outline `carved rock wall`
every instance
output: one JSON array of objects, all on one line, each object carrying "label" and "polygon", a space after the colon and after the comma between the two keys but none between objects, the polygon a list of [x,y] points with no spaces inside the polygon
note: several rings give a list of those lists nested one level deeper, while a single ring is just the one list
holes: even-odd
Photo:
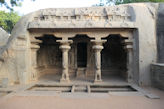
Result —
[{"label": "carved rock wall", "polygon": [[[29,27],[27,28],[76,28],[80,27],[79,28],[106,27],[120,27],[118,26],[127,27],[133,27],[133,23],[129,23],[133,20],[131,14],[131,7],[129,6],[119,5],[121,6],[102,7],[96,7],[84,8],[66,9],[50,9],[40,10],[39,14],[33,17],[35,18],[29,23]],[[63,21],[65,22],[63,26]],[[113,25],[112,23],[113,21]]]},{"label": "carved rock wall", "polygon": [[29,83],[29,75],[31,72],[31,44],[30,40],[31,36],[33,35],[29,32],[34,31],[39,33],[46,29],[52,32],[57,31],[57,29],[78,28],[85,28],[85,29],[89,28],[93,29],[97,28],[104,29],[120,29],[121,34],[123,32],[121,29],[128,29],[133,30],[134,46],[134,51],[136,64],[134,66],[134,70],[136,82],[141,85],[150,85],[150,63],[155,62],[157,57],[156,36],[156,13],[158,4],[140,4],[132,4],[122,5],[111,7],[95,7],[87,8],[65,9],[46,9],[37,11],[24,16],[21,19],[16,25],[12,32],[11,36],[8,40],[6,48],[5,46],[3,52],[9,48],[12,52],[14,54],[10,65],[12,68],[10,69],[12,74],[13,74],[12,78],[15,82],[20,81],[23,83]]}]

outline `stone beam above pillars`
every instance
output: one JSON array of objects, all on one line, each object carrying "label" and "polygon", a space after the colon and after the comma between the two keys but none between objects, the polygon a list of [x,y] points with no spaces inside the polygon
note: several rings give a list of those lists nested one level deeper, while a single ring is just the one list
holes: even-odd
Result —
[{"label": "stone beam above pillars", "polygon": [[70,40],[69,40],[65,38],[61,40],[57,40],[57,42],[59,42],[61,44],[59,48],[61,49],[62,53],[62,76],[60,80],[60,82],[69,82],[70,81],[69,77],[68,68],[68,51],[71,49],[70,44],[74,41]]},{"label": "stone beam above pillars", "polygon": [[101,50],[104,48],[102,44],[106,42],[106,40],[100,40],[102,39],[98,40],[92,40],[90,41],[94,44],[93,45],[92,49],[94,50],[95,58],[95,80],[94,81],[95,83],[100,82],[102,81],[101,74]]}]

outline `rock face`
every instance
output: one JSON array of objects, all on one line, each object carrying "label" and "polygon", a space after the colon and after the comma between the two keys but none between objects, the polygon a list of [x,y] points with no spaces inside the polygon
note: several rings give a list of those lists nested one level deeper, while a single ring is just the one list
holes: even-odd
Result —
[{"label": "rock face", "polygon": [[155,63],[151,65],[152,73],[152,82],[153,86],[154,86],[160,89],[164,90],[164,64],[159,63],[161,64],[157,63],[159,64]]},{"label": "rock face", "polygon": [[158,62],[160,63],[164,63],[164,3],[160,3],[162,4],[159,4],[158,14],[156,15],[158,15],[157,22],[157,35],[158,49]]},{"label": "rock face", "polygon": [[[9,36],[9,35],[6,31],[1,28],[0,29],[0,80],[3,84],[3,80],[7,81],[4,79],[7,78],[8,80],[8,72],[7,68],[8,70],[7,66],[6,61],[8,57],[7,52],[6,51],[2,53],[2,52],[4,49],[7,43]],[[5,84],[7,84],[6,81]]]},{"label": "rock face", "polygon": [[157,45],[158,53],[158,57],[157,62],[159,63],[153,63],[151,66],[152,76],[151,74],[152,80],[152,82],[153,86],[154,86],[163,90],[164,90],[164,63],[163,65],[164,61],[164,3],[160,3],[158,8],[157,15],[157,22],[156,20],[157,24]]},{"label": "rock face", "polygon": [[9,36],[9,35],[6,31],[1,28],[0,29],[0,58],[2,62],[3,59],[2,52],[4,49],[7,43]]},{"label": "rock face", "polygon": [[[3,51],[8,50],[8,54],[9,56],[7,65],[10,66],[9,69],[10,80],[14,83],[18,83],[27,84],[38,79],[39,75],[46,70],[51,67],[53,70],[53,72],[58,72],[63,76],[62,80],[69,80],[69,76],[72,72],[73,75],[77,70],[78,68],[77,59],[77,45],[82,42],[87,43],[87,56],[85,68],[86,75],[98,75],[94,77],[100,81],[102,76],[106,73],[102,72],[112,72],[113,69],[108,69],[104,71],[105,68],[114,68],[117,65],[116,69],[124,75],[129,82],[134,82],[140,85],[151,85],[150,64],[157,61],[157,54],[156,31],[156,23],[157,15],[160,16],[163,8],[161,8],[162,4],[138,3],[140,4],[130,4],[114,6],[104,7],[77,8],[63,9],[45,9],[34,12],[27,15],[23,16],[20,20],[15,26],[7,42],[7,45]],[[116,38],[108,40],[108,36],[117,36],[121,37],[120,48],[119,47],[120,51],[125,52],[126,50],[127,58],[124,54],[124,62],[115,61],[116,64],[112,64],[112,58],[110,56],[111,50],[107,43],[111,43]],[[75,36],[82,36],[84,37],[80,40],[76,40]],[[158,17],[158,25],[162,24],[160,22],[162,17]],[[164,42],[160,42],[157,48],[162,49],[160,45]],[[162,33],[163,35],[162,29],[159,29],[158,34]],[[163,38],[159,34],[158,39]],[[115,56],[118,56],[119,53],[116,52]],[[102,65],[101,62],[101,55],[105,57],[102,57]],[[61,65],[56,65],[56,63],[61,63]],[[53,49],[56,47],[61,49]],[[162,55],[158,56],[162,59]],[[121,45],[122,41],[125,44]],[[50,35],[53,37],[49,39]],[[124,51],[123,48],[127,48]],[[123,68],[124,66],[123,70],[119,70]],[[113,65],[114,67],[110,67]]]},{"label": "rock face", "polygon": [[0,45],[1,47],[5,45],[7,43],[9,36],[9,35],[6,31],[1,28],[0,29]]}]

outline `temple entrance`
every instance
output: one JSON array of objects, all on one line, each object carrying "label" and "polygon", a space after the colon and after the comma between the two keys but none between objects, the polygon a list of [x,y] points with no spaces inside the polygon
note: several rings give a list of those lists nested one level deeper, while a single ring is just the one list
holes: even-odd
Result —
[{"label": "temple entrance", "polygon": [[[90,51],[91,47],[90,38],[86,35],[77,35],[71,40],[73,40],[72,49],[69,51],[73,51],[74,53],[73,52],[75,60],[74,59],[74,64],[75,72],[74,70],[75,74],[75,77],[79,79],[81,78],[85,79],[83,78],[86,78],[88,66],[89,64],[88,58],[89,58],[91,53]],[[73,61],[72,62],[73,64]]]},{"label": "temple entrance", "polygon": [[77,66],[80,67],[86,67],[87,63],[87,43],[85,42],[80,42],[82,43],[78,43],[77,46]]},{"label": "temple entrance", "polygon": [[[62,62],[67,59],[64,59],[63,55],[65,54],[65,49],[69,48],[69,50],[67,50],[68,56],[68,73],[70,81],[74,82],[77,81],[81,83],[86,83],[95,82],[96,72],[99,58],[97,54],[98,49],[97,47],[95,51],[94,45],[95,47],[94,39],[89,37],[86,35],[77,35],[74,37],[68,39],[69,41],[73,40],[72,41],[68,47],[68,44],[64,50],[61,48],[66,46],[60,46],[63,45],[59,42],[61,39],[56,37],[52,35],[45,35],[41,37],[36,38],[38,39],[36,40],[40,40],[43,42],[39,44],[40,48],[37,53],[37,73],[40,78],[39,79],[41,82],[45,82],[49,81],[53,82],[57,82],[57,83],[61,81],[61,79],[63,71]],[[110,35],[101,39],[105,42],[98,46],[103,46],[101,51],[99,52],[101,53],[100,58],[100,62],[101,68],[100,66],[101,74],[100,81],[107,83],[110,82],[116,83],[114,82],[124,83],[126,82],[128,70],[127,65],[127,52],[125,49],[125,43],[123,43],[126,38],[119,35]]]}]

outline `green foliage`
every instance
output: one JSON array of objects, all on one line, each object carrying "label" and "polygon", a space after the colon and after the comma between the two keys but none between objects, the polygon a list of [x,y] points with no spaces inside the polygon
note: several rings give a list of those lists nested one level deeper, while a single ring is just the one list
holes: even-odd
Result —
[{"label": "green foliage", "polygon": [[[17,6],[21,6],[21,3],[25,0],[9,0],[9,2],[6,1],[8,0],[0,0],[0,7],[4,6],[8,9],[13,10],[13,7]],[[36,0],[31,0],[34,1]]]},{"label": "green foliage", "polygon": [[[164,0],[115,0],[117,1],[114,3],[119,4],[134,3],[145,2],[164,2]],[[110,0],[108,0],[108,1],[109,1]]]},{"label": "green foliage", "polygon": [[13,8],[11,7],[17,6],[21,6],[21,2],[24,0],[10,0],[8,3],[7,0],[0,0],[0,6],[4,6],[8,9],[13,10]]},{"label": "green foliage", "polygon": [[93,6],[102,6],[115,5],[121,4],[132,3],[146,2],[164,2],[164,0],[99,0],[99,3]]},{"label": "green foliage", "polygon": [[11,12],[7,13],[3,11],[0,11],[0,27],[1,27],[8,32],[11,33],[11,29],[12,30],[14,26],[20,18],[20,16],[15,12]]}]

